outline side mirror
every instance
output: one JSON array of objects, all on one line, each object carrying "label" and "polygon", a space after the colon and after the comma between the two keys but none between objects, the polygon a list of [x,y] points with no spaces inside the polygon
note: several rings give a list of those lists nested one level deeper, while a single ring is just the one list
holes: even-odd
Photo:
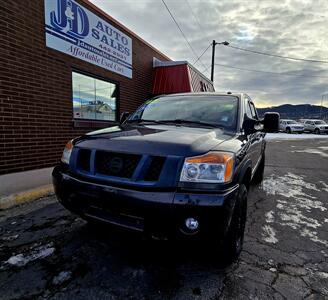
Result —
[{"label": "side mirror", "polygon": [[120,117],[120,123],[121,125],[124,121],[128,120],[127,119],[130,115],[130,113],[128,112],[122,112],[121,116]]},{"label": "side mirror", "polygon": [[245,133],[245,135],[248,135],[256,132],[257,131],[255,127],[258,122],[257,120],[250,118],[245,114],[244,121],[242,127]]},{"label": "side mirror", "polygon": [[279,125],[280,117],[279,113],[269,112],[271,113],[266,113],[264,114],[264,118],[261,122],[263,125],[263,131],[267,133],[279,132]]}]

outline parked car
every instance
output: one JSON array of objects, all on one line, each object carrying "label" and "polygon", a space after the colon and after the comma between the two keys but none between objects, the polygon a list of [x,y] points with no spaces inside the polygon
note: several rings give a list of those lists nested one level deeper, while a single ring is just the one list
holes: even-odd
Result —
[{"label": "parked car", "polygon": [[296,120],[285,119],[281,119],[279,125],[279,130],[288,133],[293,133],[291,132],[299,133],[303,133],[304,129],[304,125],[300,123],[295,121]]},{"label": "parked car", "polygon": [[229,262],[237,258],[242,248],[246,218],[248,192],[251,182],[260,182],[263,177],[265,162],[265,132],[278,132],[279,114],[268,113],[260,121],[255,106],[246,94],[186,93],[158,97],[146,102],[129,117],[127,112],[122,114],[120,125],[92,132],[68,142],[65,148],[59,165],[54,168],[53,179],[56,194],[60,202],[68,209],[89,221],[96,220],[143,232],[156,237],[176,237],[210,241],[213,246],[221,250]]},{"label": "parked car", "polygon": [[328,124],[324,121],[322,120],[310,119],[308,120],[304,120],[304,125],[305,131],[313,132],[316,134],[324,133],[328,133]]}]

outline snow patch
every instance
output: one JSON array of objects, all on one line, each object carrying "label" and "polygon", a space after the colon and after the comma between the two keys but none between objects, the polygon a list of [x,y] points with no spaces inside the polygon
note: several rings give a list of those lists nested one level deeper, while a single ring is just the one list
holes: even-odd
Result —
[{"label": "snow patch", "polygon": [[[272,175],[264,180],[261,188],[268,194],[282,196],[277,201],[276,207],[277,211],[270,211],[265,214],[265,219],[267,224],[273,223],[275,221],[282,226],[286,226],[299,231],[300,236],[309,238],[312,241],[324,245],[328,247],[328,241],[319,238],[316,229],[322,226],[319,220],[312,217],[316,214],[311,214],[311,216],[306,216],[306,212],[311,213],[313,209],[318,209],[322,212],[328,210],[321,201],[316,200],[316,196],[309,195],[309,192],[316,191],[314,192],[322,191],[316,185],[305,181],[303,176],[300,176],[292,173],[288,173],[284,176]],[[272,226],[266,225],[263,228],[263,236],[265,241],[272,243],[272,237],[276,238]],[[323,221],[328,223],[328,218]],[[327,186],[321,182],[320,183],[325,187]]]},{"label": "snow patch", "polygon": [[328,247],[328,241],[326,240],[319,239],[317,235],[317,232],[313,231],[311,231],[307,228],[303,228],[301,232],[301,236],[305,237],[309,237],[313,242],[319,243],[327,247]]},{"label": "snow patch", "polygon": [[15,255],[9,258],[6,262],[8,264],[20,267],[25,265],[30,262],[38,259],[42,259],[51,255],[54,253],[55,249],[56,248],[52,247],[52,243],[50,243],[33,249],[28,253],[23,253]]},{"label": "snow patch", "polygon": [[296,229],[301,227],[301,225],[304,225],[315,229],[321,226],[323,226],[315,219],[306,217],[298,210],[290,210],[289,209],[288,214],[284,213],[280,213],[280,217],[284,224],[290,224],[293,229]]},{"label": "snow patch", "polygon": [[264,225],[263,228],[263,234],[262,234],[264,241],[274,244],[278,242],[278,239],[276,237],[276,233],[274,229],[270,226],[268,225]]},{"label": "snow patch", "polygon": [[265,214],[266,218],[266,222],[269,223],[273,223],[274,221],[274,212],[272,211],[270,211]]},{"label": "snow patch", "polygon": [[52,282],[53,282],[54,285],[59,285],[66,281],[70,279],[72,275],[72,272],[70,271],[63,271],[58,274],[58,275],[54,277]]},{"label": "snow patch", "polygon": [[6,237],[0,238],[4,241],[12,241],[18,238],[20,236],[17,234],[15,235],[14,235]]},{"label": "snow patch", "polygon": [[309,139],[324,139],[328,138],[328,135],[323,135],[305,134],[296,134],[278,133],[267,133],[265,137],[265,139],[270,140],[290,140]]},{"label": "snow patch", "polygon": [[328,192],[328,184],[324,183],[326,182],[320,181],[318,182],[323,186],[322,190]]},{"label": "snow patch", "polygon": [[328,279],[328,273],[324,272],[318,272],[315,274],[322,278],[327,279]]},{"label": "snow patch", "polygon": [[294,150],[290,152],[297,153],[295,152],[300,153],[304,153],[317,154],[323,157],[328,157],[328,154],[321,151],[317,149],[309,148],[307,148],[303,150]]},{"label": "snow patch", "polygon": [[319,148],[325,151],[328,151],[328,146],[320,146],[317,148]]},{"label": "snow patch", "polygon": [[272,175],[268,178],[263,181],[262,185],[262,189],[268,194],[276,195],[281,195],[285,197],[295,197],[306,196],[312,198],[316,197],[308,196],[304,191],[303,193],[303,188],[316,191],[321,191],[314,184],[305,182],[302,176],[297,175],[289,172],[284,176],[279,176]]}]

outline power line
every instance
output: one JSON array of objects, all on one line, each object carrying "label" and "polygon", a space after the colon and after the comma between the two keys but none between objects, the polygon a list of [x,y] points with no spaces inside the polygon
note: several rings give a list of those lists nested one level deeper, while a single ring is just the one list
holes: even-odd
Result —
[{"label": "power line", "polygon": [[[166,1],[162,0],[163,3],[165,7],[169,13],[174,22],[178,28],[183,37],[191,50],[197,59],[199,59],[199,57],[198,55],[188,40],[186,36],[179,25],[175,18],[171,12],[169,8],[165,2]],[[202,65],[205,67],[205,66],[202,62],[201,60]]]},{"label": "power line", "polygon": [[191,12],[199,27],[201,31],[201,32],[205,32],[205,31],[199,21],[190,4],[188,1],[189,0],[185,0],[185,1],[187,4]]},{"label": "power line", "polygon": [[[259,70],[244,68],[243,68],[227,65],[215,63],[217,64],[214,64],[225,68],[230,68],[245,71],[260,73],[264,73],[269,74],[276,75],[300,77],[309,77],[324,78],[328,78],[328,76],[307,75],[305,74],[288,74],[284,73],[274,72]],[[204,72],[206,71],[212,66],[208,66],[205,70],[201,71]]]},{"label": "power line", "polygon": [[280,55],[267,53],[244,48],[239,47],[230,45],[225,45],[228,47],[238,50],[249,52],[262,55],[274,57],[285,59],[293,60],[298,61],[303,61],[315,63],[328,63],[328,61],[319,60],[315,60],[309,59],[299,58],[287,56]]},{"label": "power line", "polygon": [[[200,32],[205,32],[205,31],[202,26],[198,19],[198,18],[194,12],[188,0],[185,0],[185,1],[191,12],[196,22],[197,23],[200,30]],[[204,55],[211,45],[210,43],[209,45],[197,59],[193,64],[194,65],[200,60],[203,55]],[[202,65],[204,66],[203,62]]]},{"label": "power line", "polygon": [[[197,23],[201,33],[205,32],[205,29],[204,31],[203,27],[199,21],[198,17],[197,17],[192,8],[188,0],[185,0],[185,1],[187,4],[194,18]],[[198,58],[193,64],[194,65],[198,62],[203,55],[204,55],[211,45],[211,43]],[[202,65],[204,66],[203,62]]]},{"label": "power line", "polygon": [[208,46],[203,52],[197,59],[193,64],[194,65],[200,60],[203,55],[204,55],[211,45],[210,43]]}]

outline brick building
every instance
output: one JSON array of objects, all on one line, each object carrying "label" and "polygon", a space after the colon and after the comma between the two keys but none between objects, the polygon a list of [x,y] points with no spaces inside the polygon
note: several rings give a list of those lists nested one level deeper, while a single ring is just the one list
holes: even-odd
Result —
[{"label": "brick building", "polygon": [[110,126],[118,120],[121,111],[132,111],[150,96],[153,57],[164,61],[170,59],[87,0],[39,0],[27,1],[7,0],[0,3],[0,174],[50,167],[57,163],[67,140],[97,128]]},{"label": "brick building", "polygon": [[[72,138],[93,130],[118,124],[120,114],[125,111],[132,112],[156,90],[162,92],[214,91],[213,83],[187,62],[174,62],[123,25],[101,10],[87,0],[7,0],[0,3],[0,176],[0,194],[15,191],[15,185],[29,177],[34,180],[36,184],[49,182],[51,169],[59,160],[65,143]],[[20,187],[23,189],[34,184],[30,183]]]}]

